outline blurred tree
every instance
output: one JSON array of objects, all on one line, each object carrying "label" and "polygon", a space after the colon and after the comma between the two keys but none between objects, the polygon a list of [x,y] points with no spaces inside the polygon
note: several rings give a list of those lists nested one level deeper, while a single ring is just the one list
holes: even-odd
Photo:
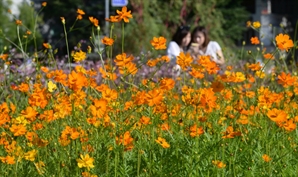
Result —
[{"label": "blurred tree", "polygon": [[[128,9],[133,11],[133,17],[128,24],[125,24],[125,51],[128,53],[133,53],[137,55],[141,52],[147,51],[151,49],[150,40],[155,36],[164,36],[170,41],[174,32],[179,25],[188,25],[194,27],[199,24],[204,26],[208,29],[212,40],[216,40],[221,44],[233,44],[233,40],[239,38],[243,29],[240,24],[245,22],[247,12],[241,7],[240,0],[152,0],[148,1],[140,0],[129,0]],[[66,21],[66,27],[69,32],[68,37],[71,51],[78,42],[84,40],[88,41],[91,34],[92,26],[88,19],[89,15],[99,19],[99,24],[103,32],[105,22],[104,17],[105,0],[50,0],[43,12],[43,18],[46,24],[42,24],[43,32],[43,36],[46,41],[51,43],[53,47],[58,48],[62,54],[66,54],[63,26],[59,17],[64,17]],[[120,53],[121,45],[121,24],[117,23],[114,27],[114,36],[116,40],[114,48],[115,53]],[[82,20],[77,21],[74,28],[70,30],[76,19],[76,11],[79,7],[87,13]],[[116,9],[121,9],[121,7],[110,7],[110,15],[114,15]],[[37,3],[41,3],[41,0],[33,0]],[[49,27],[45,29],[46,25]]]},{"label": "blurred tree", "polygon": [[[89,20],[88,17],[92,16],[99,19],[99,25],[102,26],[104,25],[104,3],[98,0],[63,0],[65,1],[57,0],[52,0],[47,2],[47,5],[42,12],[45,24],[42,25],[43,30],[43,37],[45,41],[51,43],[52,47],[58,49],[60,55],[66,54],[66,48],[63,27],[60,17],[65,17],[65,24],[69,42],[70,50],[73,50],[76,45],[80,42],[84,44],[88,42],[91,35],[92,25]],[[82,20],[76,20],[77,16],[77,12],[76,12],[78,8],[84,11],[86,14],[84,15]],[[42,2],[39,0],[35,0],[36,4]],[[75,26],[73,26],[75,22]]]},{"label": "blurred tree", "polygon": [[4,37],[6,37],[11,40],[14,41],[15,41],[16,37],[16,25],[13,19],[11,14],[9,12],[9,7],[11,6],[12,2],[11,0],[6,0],[8,1],[0,1],[0,39],[0,51],[2,51],[3,47],[8,45],[11,44],[7,41],[6,41]]},{"label": "blurred tree", "polygon": [[[151,48],[149,40],[156,36],[165,36],[170,41],[174,32],[179,25],[190,25],[192,28],[199,24],[206,27],[209,31],[211,39],[217,41],[221,44],[233,44],[233,40],[241,37],[242,32],[245,28],[244,24],[248,17],[248,13],[241,5],[241,0],[162,0],[153,0],[146,2],[139,0],[129,0],[129,9],[132,9],[134,19],[130,23],[126,25],[126,40],[132,45],[128,48],[129,52],[138,53],[142,51],[146,51]],[[242,26],[238,25],[242,23]]]},{"label": "blurred tree", "polygon": [[[33,5],[35,4],[30,4],[27,2],[24,1],[18,6],[20,14],[19,15],[19,19],[21,19],[23,24],[22,26],[23,26],[20,30],[21,38],[23,38],[24,44],[28,50],[24,52],[33,51],[37,51],[40,46],[42,46],[42,37],[39,29],[37,28],[39,24],[42,24],[43,22],[41,17],[37,15],[37,13],[34,8]],[[28,31],[32,33],[29,36],[27,33]],[[27,39],[24,38],[27,37]]]}]

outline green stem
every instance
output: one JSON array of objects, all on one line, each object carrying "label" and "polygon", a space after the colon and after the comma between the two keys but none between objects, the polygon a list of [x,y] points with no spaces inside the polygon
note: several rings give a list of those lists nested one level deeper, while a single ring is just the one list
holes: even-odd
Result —
[{"label": "green stem", "polygon": [[19,25],[17,25],[17,36],[19,43],[20,48],[24,59],[26,58],[25,55],[25,53],[23,49],[22,43],[20,37],[19,29]]},{"label": "green stem", "polygon": [[124,53],[124,22],[122,22],[122,53]]},{"label": "green stem", "polygon": [[65,23],[63,23],[63,27],[64,31],[65,39],[67,50],[68,59],[69,67],[70,73],[71,71],[71,67],[70,56],[69,52],[68,39],[66,30]]}]

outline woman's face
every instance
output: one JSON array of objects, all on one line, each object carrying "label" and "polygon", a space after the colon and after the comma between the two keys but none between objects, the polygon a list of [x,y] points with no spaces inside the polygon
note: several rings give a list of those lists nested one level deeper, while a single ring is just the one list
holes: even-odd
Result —
[{"label": "woman's face", "polygon": [[187,44],[189,44],[191,40],[191,36],[190,32],[183,38],[182,43],[182,47],[185,47],[189,45]]},{"label": "woman's face", "polygon": [[199,46],[203,46],[201,45],[203,44],[205,40],[205,36],[204,36],[203,32],[197,32],[194,36],[193,41],[194,39],[194,42],[199,44]]}]

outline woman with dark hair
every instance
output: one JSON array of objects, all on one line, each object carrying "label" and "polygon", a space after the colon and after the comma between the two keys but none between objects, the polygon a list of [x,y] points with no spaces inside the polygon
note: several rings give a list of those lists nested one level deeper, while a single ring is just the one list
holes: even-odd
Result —
[{"label": "woman with dark hair", "polygon": [[172,63],[176,63],[176,57],[179,56],[180,52],[186,52],[187,48],[191,40],[190,26],[179,26],[177,30],[169,44],[167,50],[167,54],[170,58]]},{"label": "woman with dark hair", "polygon": [[215,41],[211,41],[209,38],[207,30],[203,27],[201,26],[199,26],[195,28],[192,33],[192,42],[189,48],[189,50],[193,57],[198,57],[198,55],[209,55],[213,61],[220,65],[224,64],[225,62],[224,58],[220,45]]}]

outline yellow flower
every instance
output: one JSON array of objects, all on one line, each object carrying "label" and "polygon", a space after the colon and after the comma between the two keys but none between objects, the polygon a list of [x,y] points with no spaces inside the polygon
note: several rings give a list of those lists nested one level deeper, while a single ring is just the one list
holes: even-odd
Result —
[{"label": "yellow flower", "polygon": [[85,156],[81,154],[81,156],[80,154],[81,159],[77,159],[79,169],[80,168],[86,167],[89,171],[91,169],[89,168],[94,168],[93,161],[94,163],[94,159],[87,154]]},{"label": "yellow flower", "polygon": [[52,93],[53,92],[57,89],[56,83],[55,85],[52,81],[49,81],[47,85],[48,87],[48,91]]},{"label": "yellow flower", "polygon": [[73,55],[74,61],[78,62],[81,61],[85,60],[86,58],[86,53],[80,50],[81,51],[77,52]]},{"label": "yellow flower", "polygon": [[44,170],[45,165],[43,161],[38,161],[40,162],[34,163],[34,164],[36,168],[36,169],[40,175],[44,174],[45,172],[45,168]]},{"label": "yellow flower", "polygon": [[41,4],[44,8],[47,4],[47,2],[44,2]]},{"label": "yellow flower", "polygon": [[261,71],[256,71],[256,76],[257,76],[262,79],[263,78],[265,77],[265,73]]},{"label": "yellow flower", "polygon": [[24,154],[24,158],[27,160],[32,161],[34,161],[37,153],[37,150],[30,150],[32,151],[28,151],[28,152]]},{"label": "yellow flower", "polygon": [[253,27],[256,28],[260,28],[261,27],[261,23],[258,21],[254,22],[253,23]]},{"label": "yellow flower", "polygon": [[169,148],[170,146],[170,144],[166,142],[167,141],[163,138],[159,137],[158,138],[157,140],[154,140],[164,148]]},{"label": "yellow flower", "polygon": [[14,122],[14,123],[19,124],[23,124],[25,126],[26,124],[30,124],[29,123],[27,120],[27,118],[26,120],[24,116],[20,116],[16,118]]}]

